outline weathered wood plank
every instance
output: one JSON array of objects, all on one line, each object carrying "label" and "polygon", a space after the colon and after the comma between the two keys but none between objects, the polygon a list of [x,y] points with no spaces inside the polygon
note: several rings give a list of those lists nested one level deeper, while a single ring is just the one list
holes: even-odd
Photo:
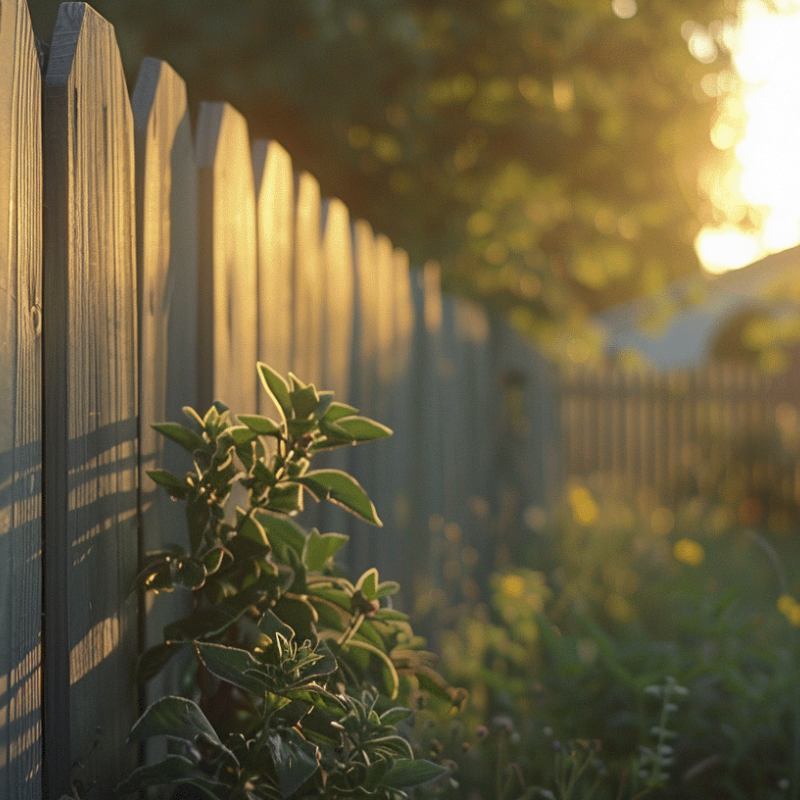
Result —
[{"label": "weathered wood plank", "polygon": [[41,78],[25,0],[4,0],[0,5],[0,643],[0,797],[36,800],[41,797],[40,659],[41,545],[41,312]]},{"label": "weathered wood plank", "polygon": [[44,795],[55,798],[68,791],[73,760],[82,757],[83,778],[97,781],[100,796],[109,796],[116,780],[135,764],[136,749],[120,747],[137,713],[137,692],[132,676],[137,649],[136,596],[131,591],[137,564],[137,354],[134,173],[132,117],[113,28],[84,3],[65,3],[60,8],[52,43],[44,95],[44,268],[43,301],[47,316],[43,332],[44,386],[44,659],[46,688],[44,696]]},{"label": "weathered wood plank", "polygon": [[[258,278],[259,301],[258,310],[259,337],[258,344],[258,357],[285,376],[291,369],[293,320],[292,315],[294,232],[295,219],[294,196],[294,180],[291,158],[284,148],[275,141],[256,140],[253,145],[253,167],[256,191]],[[275,410],[265,392],[259,392],[258,414],[274,415]]]},{"label": "weathered wood plank", "polygon": [[[136,164],[137,239],[139,302],[139,466],[141,543],[145,553],[173,541],[187,546],[185,511],[147,476],[147,470],[161,467],[181,475],[192,465],[188,454],[156,433],[151,426],[158,421],[184,421],[181,408],[196,405],[197,227],[197,171],[184,81],[165,62],[147,57],[141,66],[132,99]],[[191,612],[191,600],[187,593],[179,592],[148,597],[143,637],[146,648],[162,641],[164,624]],[[177,662],[146,687],[146,702],[177,691]]]},{"label": "weathered wood plank", "polygon": [[301,380],[321,388],[323,352],[323,286],[320,212],[321,208],[320,189],[317,179],[307,172],[300,172],[296,177],[296,214],[293,322],[293,340],[292,371]]},{"label": "weathered wood plank", "polygon": [[198,401],[203,413],[215,399],[223,400],[235,413],[251,413],[257,408],[257,375],[256,368],[258,341],[256,247],[256,210],[251,151],[246,120],[227,103],[202,103],[197,126],[197,157],[199,172],[200,231],[198,315]]},{"label": "weathered wood plank", "polygon": [[377,346],[377,333],[378,327],[377,308],[374,302],[375,248],[375,238],[372,228],[366,220],[358,219],[353,224],[353,245],[355,280],[355,293],[353,348],[352,398],[349,402],[355,405],[364,413],[369,415],[374,412],[373,403],[376,382]]},{"label": "weathered wood plank", "polygon": [[353,330],[354,288],[353,254],[350,217],[347,207],[339,199],[327,199],[322,205],[322,245],[324,292],[323,329],[324,355],[322,370],[323,389],[334,391],[338,400],[349,403]]}]

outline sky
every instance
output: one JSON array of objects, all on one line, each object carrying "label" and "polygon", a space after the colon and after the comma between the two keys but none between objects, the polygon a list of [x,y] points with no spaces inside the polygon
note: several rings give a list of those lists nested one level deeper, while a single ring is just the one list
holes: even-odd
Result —
[{"label": "sky", "polygon": [[[777,252],[800,243],[800,46],[800,0],[778,0],[775,4],[782,13],[770,13],[756,0],[744,0],[741,26],[735,60],[736,66],[745,83],[740,107],[731,110],[732,115],[744,113],[744,137],[736,147],[737,166],[727,180],[736,182],[745,200],[764,209],[761,229],[751,234],[738,233],[733,226],[702,230],[696,241],[696,249],[706,270],[717,273],[744,266],[772,252]],[[735,118],[726,121],[724,108],[712,134],[723,138],[738,127]],[[735,195],[722,181],[717,190]]]}]

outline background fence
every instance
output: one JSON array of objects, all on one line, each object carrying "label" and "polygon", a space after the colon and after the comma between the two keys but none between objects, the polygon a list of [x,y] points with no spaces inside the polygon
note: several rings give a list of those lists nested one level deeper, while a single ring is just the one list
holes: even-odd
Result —
[{"label": "background fence", "polygon": [[745,363],[725,362],[669,372],[650,370],[627,371],[610,367],[564,371],[559,380],[563,469],[568,478],[585,481],[597,473],[613,478],[616,486],[630,496],[642,488],[655,491],[661,504],[672,506],[698,493],[740,504],[740,518],[750,523],[765,521],[769,512],[800,507],[800,419],[797,406],[800,395],[800,353],[794,352],[788,369],[773,376]]},{"label": "background fence", "polygon": [[353,537],[346,556],[354,568],[375,564],[386,578],[398,578],[416,593],[436,584],[449,556],[443,543],[491,547],[501,531],[487,522],[494,506],[513,516],[530,503],[543,504],[552,472],[545,465],[555,425],[547,369],[533,350],[484,311],[441,293],[437,268],[409,269],[408,256],[335,199],[324,199],[313,175],[293,172],[291,157],[276,142],[250,141],[245,120],[226,103],[203,104],[193,133],[182,80],[163,62],[146,59],[129,99],[112,27],[82,2],[62,5],[48,56],[40,64],[24,0],[0,0],[0,796],[24,800],[62,795],[74,777],[96,782],[102,798],[139,757],[123,740],[138,711],[139,696],[131,676],[141,640],[157,637],[164,618],[163,600],[140,609],[132,587],[140,552],[180,535],[181,513],[144,475],[156,463],[181,472],[187,465],[149,429],[152,422],[180,418],[180,407],[224,399],[234,410],[272,413],[256,382],[256,359],[314,382],[396,429],[395,437],[339,455],[336,463],[353,471],[373,497],[386,525],[382,531],[365,530],[335,515],[322,519],[325,526],[346,524]]}]

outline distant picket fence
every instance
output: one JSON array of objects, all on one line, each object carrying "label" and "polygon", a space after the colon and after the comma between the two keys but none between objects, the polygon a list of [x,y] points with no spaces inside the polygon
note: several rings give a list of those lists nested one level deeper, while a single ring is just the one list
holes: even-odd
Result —
[{"label": "distant picket fence", "polygon": [[518,507],[541,502],[553,473],[541,459],[556,428],[547,371],[534,351],[504,326],[473,305],[441,293],[436,265],[410,270],[407,255],[335,199],[323,199],[314,176],[293,171],[290,155],[275,141],[250,142],[245,120],[227,103],[202,103],[193,135],[183,81],[163,62],[146,58],[129,99],[112,27],[83,2],[62,5],[44,72],[40,66],[24,0],[0,0],[0,798],[60,798],[74,777],[94,781],[102,798],[140,756],[122,743],[142,701],[132,679],[134,660],[143,642],[158,637],[165,611],[161,600],[144,608],[131,588],[141,552],[181,534],[181,510],[158,493],[144,471],[158,464],[181,472],[188,466],[149,429],[152,422],[178,419],[185,404],[205,408],[217,397],[238,411],[272,413],[255,377],[257,359],[323,387],[397,430],[393,438],[342,454],[332,463],[352,470],[375,500],[386,529],[365,531],[332,514],[322,524],[346,525],[353,536],[347,557],[354,569],[370,564],[418,592],[436,580],[446,541],[481,546],[488,505],[513,494]]},{"label": "distant picket fence", "polygon": [[611,366],[564,370],[558,380],[563,471],[567,480],[587,481],[598,474],[610,479],[631,498],[642,488],[655,493],[660,503],[670,506],[685,500],[696,489],[714,480],[715,471],[737,466],[740,491],[763,492],[800,505],[800,464],[795,456],[800,450],[800,357],[794,352],[788,370],[772,375],[746,363],[718,362],[687,369],[660,371],[653,369],[627,370]]}]

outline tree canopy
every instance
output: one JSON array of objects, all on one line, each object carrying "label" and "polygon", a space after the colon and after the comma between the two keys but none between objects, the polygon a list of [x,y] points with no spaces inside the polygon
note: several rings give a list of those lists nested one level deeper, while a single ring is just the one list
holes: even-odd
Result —
[{"label": "tree canopy", "polygon": [[[581,322],[591,312],[636,295],[657,293],[668,281],[700,270],[692,242],[703,224],[731,213],[730,202],[714,204],[708,176],[736,142],[736,123],[730,100],[739,84],[729,56],[738,11],[735,0],[313,0],[244,0],[225,4],[214,0],[94,0],[93,5],[116,26],[124,61],[133,78],[143,55],[165,58],[186,79],[193,101],[227,99],[247,117],[252,136],[276,138],[292,153],[296,166],[313,171],[326,195],[337,196],[411,254],[412,263],[439,260],[447,286],[506,310],[517,324],[555,351],[564,342],[581,343]],[[40,35],[53,25],[55,2],[42,0],[31,10]],[[711,130],[724,124],[733,135],[710,137]]]}]

